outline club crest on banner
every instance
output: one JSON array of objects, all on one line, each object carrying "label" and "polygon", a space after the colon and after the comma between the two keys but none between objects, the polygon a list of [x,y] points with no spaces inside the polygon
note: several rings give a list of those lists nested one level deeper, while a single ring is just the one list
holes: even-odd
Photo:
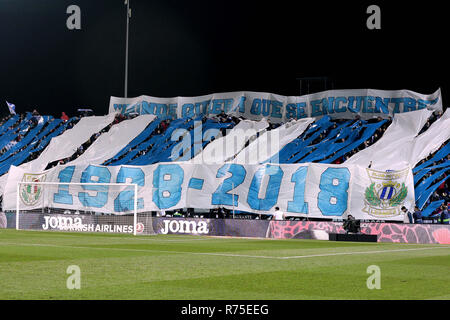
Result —
[{"label": "club crest on banner", "polygon": [[[25,205],[30,206],[37,204],[42,194],[42,185],[28,184],[21,184],[19,190],[20,198]],[[24,182],[45,182],[46,174],[30,174],[24,173],[22,180]]]},{"label": "club crest on banner", "polygon": [[382,171],[373,170],[366,168],[371,184],[365,189],[365,207],[361,210],[372,216],[380,218],[391,217],[404,214],[402,213],[401,208],[408,194],[408,188],[405,184],[405,181],[408,175],[409,169],[405,169],[398,171],[390,171],[392,170]]}]

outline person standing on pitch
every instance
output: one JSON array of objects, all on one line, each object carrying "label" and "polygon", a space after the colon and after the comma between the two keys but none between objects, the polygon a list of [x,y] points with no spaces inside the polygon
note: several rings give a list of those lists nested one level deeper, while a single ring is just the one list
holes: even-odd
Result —
[{"label": "person standing on pitch", "polygon": [[275,210],[274,215],[273,213],[273,218],[271,219],[276,220],[285,220],[285,216],[284,212],[283,212],[278,208],[280,207],[276,207]]}]

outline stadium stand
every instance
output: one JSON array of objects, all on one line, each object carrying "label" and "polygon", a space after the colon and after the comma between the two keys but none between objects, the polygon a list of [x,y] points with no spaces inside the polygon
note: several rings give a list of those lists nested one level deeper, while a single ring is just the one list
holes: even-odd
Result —
[{"label": "stadium stand", "polygon": [[[28,113],[5,117],[0,122],[0,174],[3,179],[11,166],[23,166],[36,171],[41,171],[61,163],[72,162],[77,163],[77,159],[88,159],[94,163],[108,166],[131,165],[147,165],[157,163],[195,159],[199,153],[213,147],[216,141],[233,137],[233,129],[253,123],[247,120],[232,118],[222,114],[215,118],[198,117],[194,118],[167,120],[148,118],[117,115],[109,115],[102,117],[74,117],[66,121],[48,116]],[[392,119],[384,120],[380,118],[365,120],[358,118],[343,120],[324,116],[302,126],[298,136],[292,136],[275,154],[262,162],[295,163],[323,163],[332,164],[351,163],[351,159],[383,146],[382,142],[389,135],[396,133],[398,123]],[[438,138],[437,150],[425,155],[418,153],[417,157],[421,157],[413,170],[414,176],[416,203],[425,221],[431,222],[438,218],[443,209],[443,204],[450,203],[450,171],[450,142],[447,138],[442,144]],[[413,142],[427,137],[427,133],[438,130],[438,126],[449,113],[434,112],[431,116],[427,115],[405,138]],[[259,139],[272,130],[280,130],[284,127],[261,122],[252,122],[258,125],[258,133],[253,139]],[[251,139],[243,142],[236,154],[232,155],[232,159],[252,143]],[[108,144],[113,135],[121,138],[121,142],[112,148]],[[92,157],[93,151],[99,150],[101,144],[104,150],[111,148],[110,152],[103,152],[101,156]],[[66,145],[67,150],[56,150],[55,141]],[[202,141],[195,141],[195,131],[201,129]],[[135,129],[123,137],[128,122]],[[181,145],[180,141],[185,141],[186,136],[190,137],[190,145]],[[213,210],[216,215],[224,215],[221,211]],[[192,216],[192,210],[188,210],[186,214]]]}]

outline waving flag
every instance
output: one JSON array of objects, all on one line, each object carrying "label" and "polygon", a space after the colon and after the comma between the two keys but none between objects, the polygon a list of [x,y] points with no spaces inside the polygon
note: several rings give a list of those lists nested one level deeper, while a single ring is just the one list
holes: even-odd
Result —
[{"label": "waving flag", "polygon": [[15,109],[15,105],[6,101],[7,104],[9,109],[10,113],[14,115],[16,114]]}]

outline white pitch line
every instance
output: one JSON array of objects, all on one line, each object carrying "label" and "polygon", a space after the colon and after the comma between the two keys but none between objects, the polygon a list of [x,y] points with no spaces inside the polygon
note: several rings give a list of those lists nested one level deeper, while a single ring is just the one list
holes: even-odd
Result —
[{"label": "white pitch line", "polygon": [[36,244],[14,243],[0,243],[0,245],[31,246],[53,247],[60,248],[86,249],[103,250],[129,251],[130,252],[153,252],[181,254],[204,255],[224,256],[231,257],[241,257],[258,258],[275,259],[279,259],[282,257],[264,256],[247,255],[229,254],[214,253],[204,252],[195,252],[173,251],[168,250],[136,249],[119,248],[99,247],[91,247],[69,246],[60,245],[44,244]]},{"label": "white pitch line", "polygon": [[259,258],[266,259],[274,259],[278,260],[295,259],[318,257],[322,257],[344,255],[351,255],[366,254],[379,253],[400,252],[424,250],[435,249],[450,249],[450,247],[429,247],[421,248],[401,249],[370,251],[350,252],[332,253],[308,255],[296,256],[286,256],[282,257],[254,255],[232,254],[221,253],[199,252],[172,251],[168,250],[153,250],[120,248],[98,247],[66,246],[62,245],[42,244],[11,243],[7,243],[3,242],[0,245],[30,246],[54,247],[61,248],[86,249],[101,250],[110,250],[134,252],[153,252],[181,254],[204,255],[216,256],[233,257]]},{"label": "white pitch line", "polygon": [[398,252],[412,251],[419,250],[440,249],[445,248],[450,249],[450,247],[426,247],[424,248],[417,248],[403,249],[381,250],[366,251],[347,252],[336,253],[320,254],[308,255],[298,256],[294,256],[280,257],[280,259],[297,259],[304,258],[317,257],[330,256],[347,255],[368,254],[377,253]]},{"label": "white pitch line", "polygon": [[[191,239],[161,239],[143,238],[126,238],[125,242],[126,241],[130,240],[135,241],[133,240],[143,241],[149,241],[168,242],[182,242],[197,241],[201,241],[212,240],[210,239],[197,238]],[[123,240],[122,238],[121,240]]]},{"label": "white pitch line", "polygon": [[[143,241],[149,241],[170,242],[175,242],[196,241],[201,241],[212,240],[203,236],[201,237],[203,238],[191,238],[193,239],[186,238],[176,239],[172,238],[166,239],[160,239],[154,238],[156,239],[148,238],[139,238],[135,236],[131,237],[118,237],[103,235],[97,235],[96,233],[96,238],[105,238],[115,240],[123,241],[127,241],[131,240],[132,241],[136,240]],[[78,235],[64,234],[62,233],[58,235],[52,234],[52,238],[56,238],[79,237]],[[27,230],[26,231],[34,232],[38,232],[40,231],[32,230]]]}]

